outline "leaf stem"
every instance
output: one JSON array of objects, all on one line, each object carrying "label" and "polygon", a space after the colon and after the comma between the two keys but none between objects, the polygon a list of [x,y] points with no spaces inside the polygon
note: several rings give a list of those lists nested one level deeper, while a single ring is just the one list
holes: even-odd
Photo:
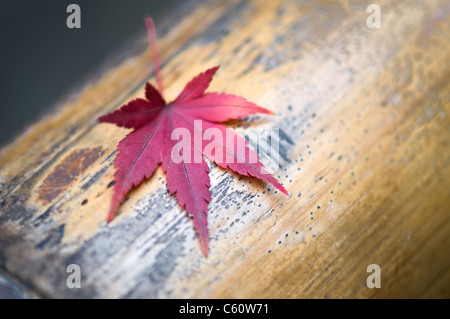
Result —
[{"label": "leaf stem", "polygon": [[163,96],[164,96],[161,72],[160,69],[160,63],[158,55],[157,44],[157,37],[155,25],[153,20],[150,16],[145,18],[145,23],[147,30],[149,42],[149,46],[151,51],[152,56],[158,89],[162,97]]}]

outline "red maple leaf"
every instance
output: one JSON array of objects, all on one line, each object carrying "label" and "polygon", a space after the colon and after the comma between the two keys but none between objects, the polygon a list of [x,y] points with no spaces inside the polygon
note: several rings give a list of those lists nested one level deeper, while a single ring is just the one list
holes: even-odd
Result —
[{"label": "red maple leaf", "polygon": [[163,90],[156,44],[156,32],[152,18],[147,18],[145,22],[147,27],[159,91],[149,83],[146,84],[145,99],[135,99],[110,114],[100,117],[98,121],[111,123],[134,130],[119,143],[115,166],[116,170],[112,202],[108,217],[108,222],[112,221],[123,199],[132,188],[138,186],[143,180],[151,177],[160,163],[167,179],[167,186],[171,194],[175,194],[179,203],[193,219],[194,227],[199,237],[202,252],[207,256],[209,240],[207,217],[208,203],[211,201],[209,171],[204,155],[223,168],[228,168],[242,175],[256,177],[272,184],[282,192],[288,194],[281,184],[266,171],[256,155],[248,146],[247,141],[217,122],[241,118],[249,114],[260,113],[273,114],[268,110],[260,107],[240,97],[228,94],[204,93],[219,67],[212,68],[194,78],[173,102],[166,103],[162,95]]}]

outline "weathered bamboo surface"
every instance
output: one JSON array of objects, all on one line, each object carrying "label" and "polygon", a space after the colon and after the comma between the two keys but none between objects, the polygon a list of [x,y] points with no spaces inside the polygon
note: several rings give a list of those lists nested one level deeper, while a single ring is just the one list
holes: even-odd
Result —
[{"label": "weathered bamboo surface", "polygon": [[[167,190],[161,170],[130,194],[115,221],[107,226],[106,221],[112,190],[114,149],[129,131],[95,121],[99,116],[119,107],[131,98],[143,96],[144,82],[153,80],[150,55],[146,48],[144,32],[138,50],[75,93],[0,152],[0,264],[3,271],[39,297],[152,298],[347,298],[450,297],[450,41],[450,1],[380,1],[382,28],[370,30],[366,25],[368,1],[235,1],[197,2],[156,21],[160,31],[159,48],[167,97],[174,97],[192,77],[212,66],[222,65],[209,90],[238,94],[275,112],[274,116],[250,117],[248,121],[230,123],[230,127],[258,132],[271,128],[280,128],[280,170],[275,174],[290,193],[289,198],[252,178],[243,178],[210,164],[212,200],[209,211],[210,255],[205,259],[201,253],[192,223]],[[69,289],[66,284],[69,264],[78,264],[81,270],[82,289]],[[381,266],[381,288],[366,288],[367,268],[371,263]]]}]

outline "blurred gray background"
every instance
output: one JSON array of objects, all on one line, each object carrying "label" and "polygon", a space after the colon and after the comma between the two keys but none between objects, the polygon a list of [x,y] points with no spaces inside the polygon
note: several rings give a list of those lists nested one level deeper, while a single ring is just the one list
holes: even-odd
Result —
[{"label": "blurred gray background", "polygon": [[[143,20],[146,15],[156,16],[171,9],[179,0],[69,0],[38,0],[34,1],[12,0],[0,0],[0,63],[1,67],[0,78],[0,146],[10,141],[47,110],[72,87],[81,83],[111,55],[122,48],[134,36],[145,31]],[[66,11],[68,4],[78,4],[81,8],[82,29],[67,29],[66,20],[69,15]]]}]

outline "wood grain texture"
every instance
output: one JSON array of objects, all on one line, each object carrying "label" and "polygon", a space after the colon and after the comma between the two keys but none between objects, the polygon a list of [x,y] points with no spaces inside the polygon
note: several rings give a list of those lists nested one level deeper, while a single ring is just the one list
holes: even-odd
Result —
[{"label": "wood grain texture", "polygon": [[[167,190],[161,170],[131,193],[115,221],[109,225],[105,223],[112,192],[114,149],[128,131],[95,121],[99,116],[119,107],[131,98],[143,97],[144,82],[152,80],[150,56],[143,39],[138,49],[66,100],[0,152],[0,264],[3,269],[21,279],[26,286],[43,297],[148,298],[405,298],[450,297],[450,42],[450,2],[442,0],[424,1],[378,1],[382,11],[382,29],[366,28],[368,1],[207,1],[186,7],[181,17],[178,10],[157,22],[162,28],[159,45],[166,97],[174,97],[193,76],[215,65],[222,65],[209,90],[238,94],[275,112],[274,116],[249,117],[247,121],[229,123],[240,133],[280,128],[280,170],[275,174],[290,193],[289,198],[253,178],[241,178],[210,163],[212,201],[209,207],[210,255],[206,260],[201,253],[192,223]],[[81,265],[82,288],[71,290],[66,287],[67,267],[71,264]],[[382,270],[380,290],[366,288],[368,264],[379,264]]]},{"label": "wood grain texture", "polygon": [[36,294],[33,290],[29,289],[26,285],[22,283],[20,279],[14,278],[9,274],[4,272],[0,271],[0,300],[9,299],[37,299],[41,297]]}]

